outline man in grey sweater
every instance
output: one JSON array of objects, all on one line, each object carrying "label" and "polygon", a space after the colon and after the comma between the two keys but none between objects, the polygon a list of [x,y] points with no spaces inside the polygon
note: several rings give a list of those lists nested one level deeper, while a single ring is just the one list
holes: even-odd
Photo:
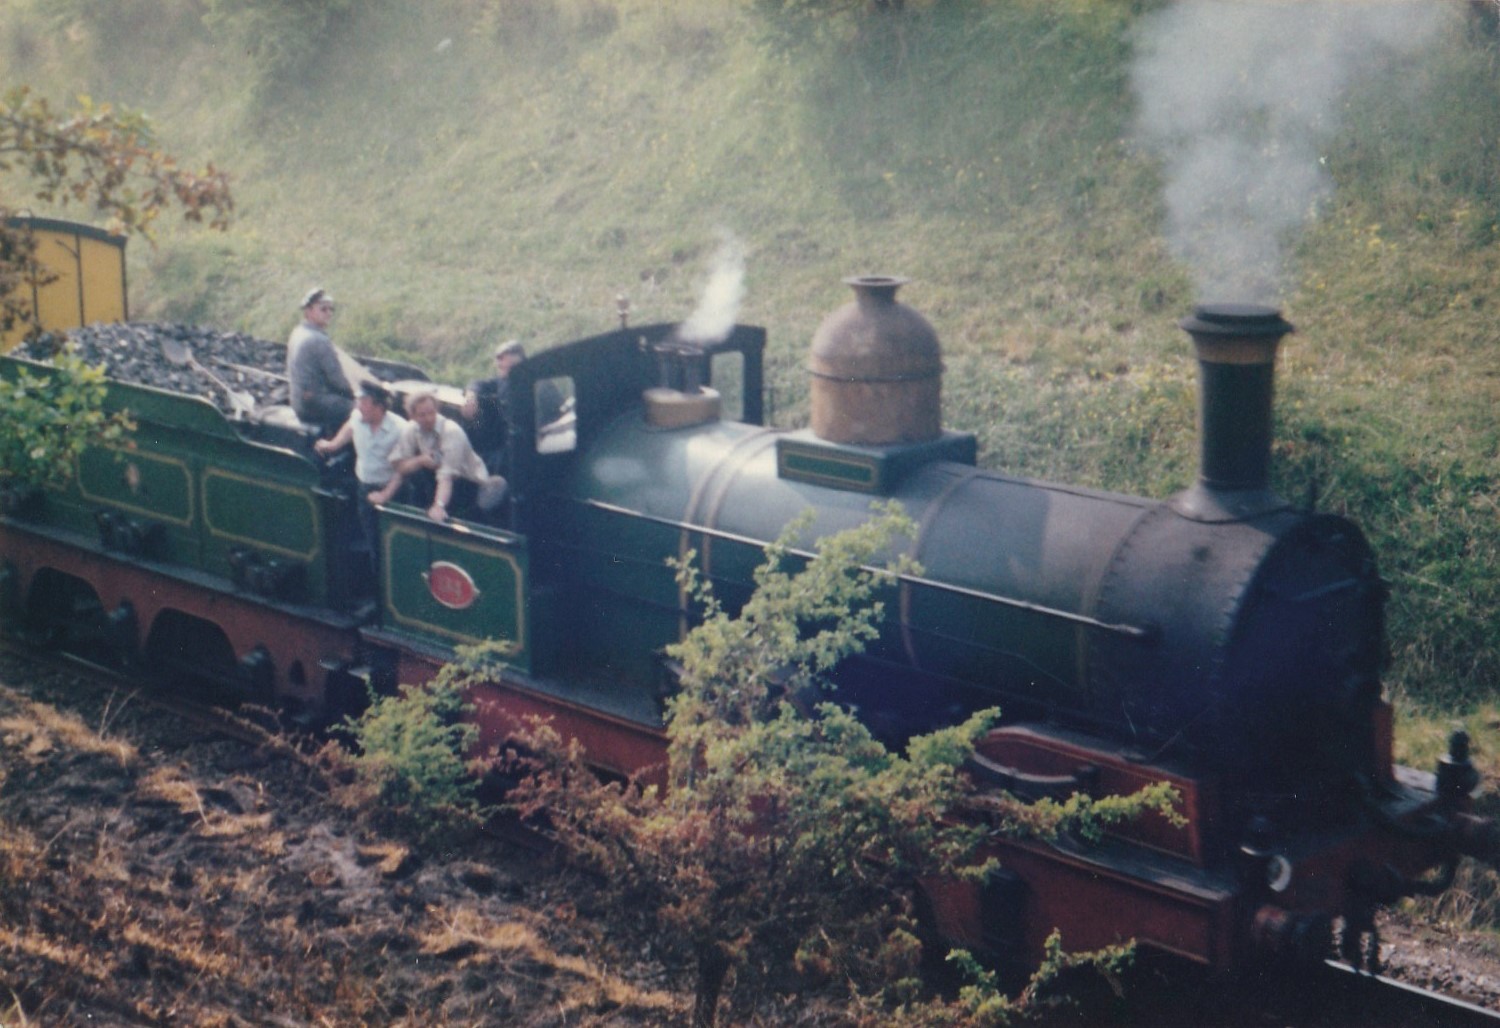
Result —
[{"label": "man in grey sweater", "polygon": [[309,290],[301,303],[302,321],[292,332],[287,343],[287,357],[291,407],[302,422],[323,427],[331,432],[344,424],[353,408],[353,390],[342,368],[336,351],[327,333],[335,308],[333,299],[322,287]]}]

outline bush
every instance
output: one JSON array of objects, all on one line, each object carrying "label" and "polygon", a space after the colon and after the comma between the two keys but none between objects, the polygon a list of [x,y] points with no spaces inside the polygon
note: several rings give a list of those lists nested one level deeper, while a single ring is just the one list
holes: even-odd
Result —
[{"label": "bush", "polygon": [[500,673],[495,657],[505,649],[500,643],[462,649],[458,662],[448,665],[430,682],[422,685],[402,684],[394,695],[373,695],[368,709],[347,721],[340,728],[356,748],[347,758],[361,782],[385,810],[414,827],[419,835],[430,837],[441,834],[457,823],[475,823],[487,818],[489,811],[478,797],[478,772],[484,764],[472,756],[479,730],[468,718],[473,709],[466,696],[473,684]]},{"label": "bush", "polygon": [[127,434],[134,426],[126,415],[104,410],[107,387],[104,370],[89,366],[69,351],[59,351],[47,373],[39,374],[20,367],[14,379],[0,379],[0,407],[6,414],[0,421],[0,488],[17,492],[64,485],[73,475],[78,457],[90,446],[128,443]]},{"label": "bush", "polygon": [[970,785],[961,768],[999,712],[979,711],[963,723],[911,740],[904,755],[889,751],[850,711],[820,698],[827,673],[874,637],[884,609],[879,594],[891,574],[917,570],[907,557],[872,566],[913,523],[892,507],[864,525],[820,540],[810,561],[791,553],[791,542],[808,524],[800,519],[771,547],[755,578],[756,591],[735,616],[724,610],[687,560],[679,568],[680,585],[704,606],[703,622],[668,653],[681,664],[680,689],[668,704],[668,765],[628,782],[602,781],[589,771],[578,743],[567,744],[546,724],[534,723],[524,737],[528,755],[508,754],[510,764],[527,772],[510,801],[522,815],[536,818],[574,860],[601,873],[623,915],[648,918],[659,950],[689,962],[695,973],[695,1024],[714,1024],[721,991],[731,972],[747,995],[762,987],[779,993],[833,981],[920,1022],[940,1015],[955,1023],[983,1009],[990,1022],[1017,1008],[981,978],[959,1005],[913,1003],[922,951],[914,912],[918,882],[936,875],[983,879],[993,866],[979,854],[982,841],[996,831],[1042,837],[1067,825],[1086,833],[1120,817],[1171,806],[1164,787],[1136,797],[1027,806],[992,795],[981,817]]}]

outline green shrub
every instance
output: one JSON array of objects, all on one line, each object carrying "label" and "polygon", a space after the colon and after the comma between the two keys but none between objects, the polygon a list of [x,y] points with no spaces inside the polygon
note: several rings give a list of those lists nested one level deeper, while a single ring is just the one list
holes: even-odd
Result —
[{"label": "green shrub", "polygon": [[473,753],[479,733],[469,716],[474,708],[467,698],[468,691],[477,683],[500,673],[496,657],[506,649],[501,643],[464,648],[455,662],[445,666],[433,680],[423,685],[402,684],[393,695],[373,695],[368,709],[345,722],[341,730],[355,746],[348,758],[361,782],[384,808],[429,837],[441,833],[455,822],[479,822],[490,813],[480,800],[478,771],[485,765]]},{"label": "green shrub", "polygon": [[21,366],[13,378],[0,378],[0,408],[6,412],[0,420],[0,488],[22,492],[37,488],[63,486],[73,475],[78,457],[90,446],[124,444],[134,426],[126,415],[104,410],[107,387],[104,370],[87,365],[65,349],[57,354],[47,372],[35,373]]},{"label": "green shrub", "polygon": [[[1147,809],[1170,811],[1172,792],[1161,786],[1131,797],[1027,805],[998,794],[975,794],[961,768],[999,712],[981,711],[958,725],[910,740],[904,753],[892,752],[850,711],[823,698],[828,672],[876,636],[890,574],[917,570],[908,558],[887,558],[897,538],[914,532],[912,521],[892,506],[862,526],[820,539],[810,560],[790,551],[810,520],[799,518],[767,552],[750,599],[731,616],[686,559],[679,567],[680,584],[704,609],[702,623],[668,651],[682,670],[667,713],[668,765],[628,782],[602,781],[590,772],[577,742],[566,744],[544,723],[525,734],[526,755],[511,754],[510,764],[527,772],[510,799],[521,815],[538,818],[574,860],[601,873],[621,913],[648,919],[656,946],[695,967],[695,1024],[713,1024],[722,988],[732,971],[742,995],[836,981],[912,1018],[959,1017],[958,1008],[915,1001],[921,947],[914,913],[917,882],[936,876],[983,879],[994,866],[978,849],[994,832],[1042,838],[1068,827],[1086,836]],[[982,978],[968,997],[984,994],[987,1022],[1016,1009]]]}]

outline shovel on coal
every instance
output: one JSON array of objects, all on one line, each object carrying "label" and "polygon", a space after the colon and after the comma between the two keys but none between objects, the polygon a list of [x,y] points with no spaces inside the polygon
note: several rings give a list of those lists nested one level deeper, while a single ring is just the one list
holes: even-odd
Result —
[{"label": "shovel on coal", "polygon": [[254,396],[248,392],[233,389],[213,373],[198,362],[188,345],[181,340],[164,336],[160,341],[162,351],[167,360],[174,365],[186,366],[200,373],[220,388],[227,398],[234,416],[247,417],[255,411],[257,405]]}]

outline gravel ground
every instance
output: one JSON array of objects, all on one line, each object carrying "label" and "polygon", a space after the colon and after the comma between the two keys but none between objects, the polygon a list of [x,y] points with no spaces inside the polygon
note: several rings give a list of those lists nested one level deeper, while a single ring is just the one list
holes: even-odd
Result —
[{"label": "gravel ground", "polygon": [[1485,1008],[1500,1011],[1500,936],[1456,931],[1414,920],[1398,913],[1387,916],[1381,926],[1386,975],[1418,987],[1444,993]]}]

